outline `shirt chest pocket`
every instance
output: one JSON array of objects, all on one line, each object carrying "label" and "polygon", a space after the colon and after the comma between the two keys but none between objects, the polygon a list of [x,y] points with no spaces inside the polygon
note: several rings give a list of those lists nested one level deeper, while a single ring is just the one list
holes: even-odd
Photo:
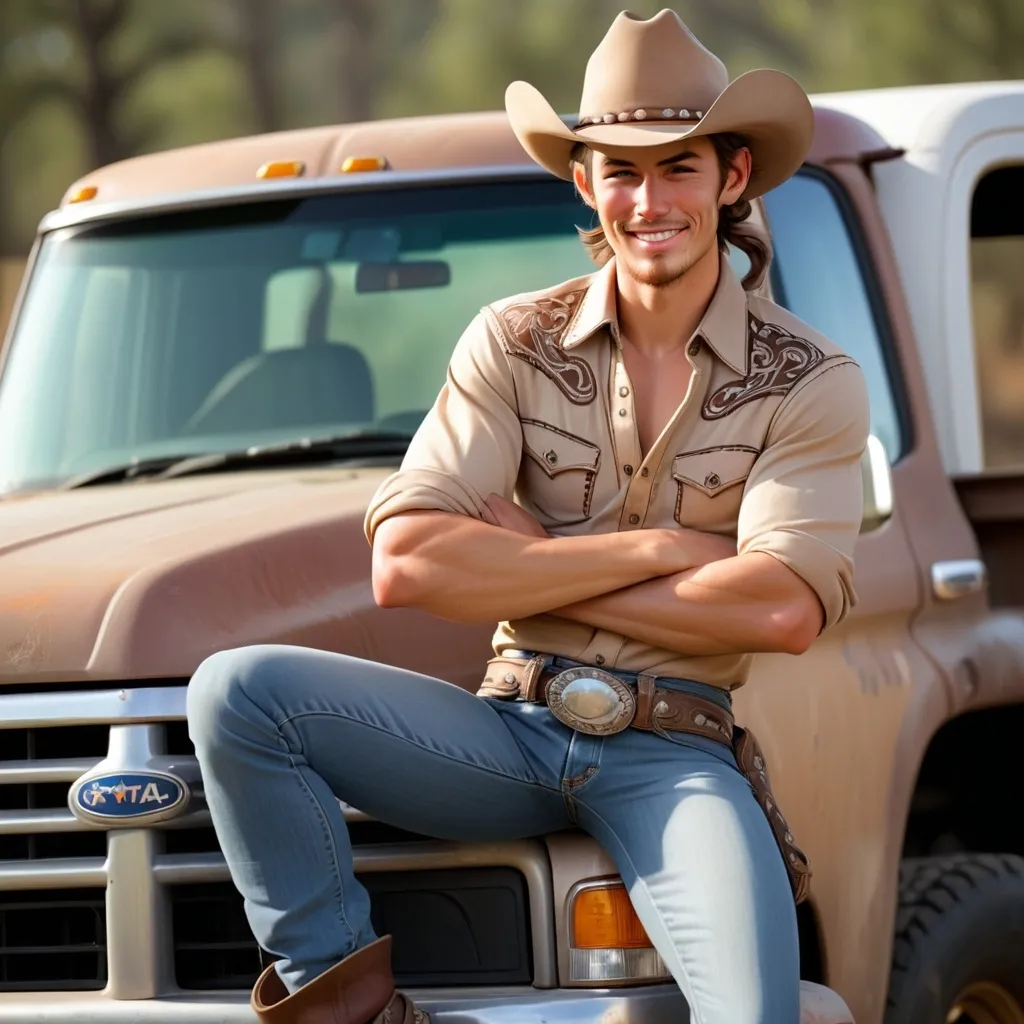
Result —
[{"label": "shirt chest pocket", "polygon": [[745,482],[759,453],[755,448],[744,446],[722,446],[677,455],[673,462],[673,479],[675,486],[675,520],[682,526],[707,532],[732,534],[735,530]]},{"label": "shirt chest pocket", "polygon": [[539,421],[522,419],[524,445],[520,479],[521,495],[539,516],[551,523],[566,525],[582,522],[589,518],[595,482],[600,464],[600,448],[584,439]]}]

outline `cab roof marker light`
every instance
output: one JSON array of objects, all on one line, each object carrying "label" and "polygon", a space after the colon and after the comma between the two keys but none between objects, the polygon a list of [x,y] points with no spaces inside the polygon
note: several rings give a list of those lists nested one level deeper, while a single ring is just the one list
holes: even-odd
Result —
[{"label": "cab roof marker light", "polygon": [[388,166],[386,158],[381,156],[365,156],[361,157],[347,157],[344,161],[341,168],[342,173],[368,172],[385,170]]},{"label": "cab roof marker light", "polygon": [[73,203],[83,202],[91,200],[98,194],[98,186],[81,186],[69,195],[68,202]]},{"label": "cab roof marker light", "polygon": [[671,978],[666,965],[653,946],[633,908],[626,889],[620,880],[604,879],[581,883],[569,897],[570,959],[569,971],[571,980],[596,984],[624,981],[662,981]]},{"label": "cab roof marker light", "polygon": [[305,162],[300,160],[281,160],[267,162],[261,166],[257,172],[257,178],[264,179],[294,177],[301,177],[305,171]]}]

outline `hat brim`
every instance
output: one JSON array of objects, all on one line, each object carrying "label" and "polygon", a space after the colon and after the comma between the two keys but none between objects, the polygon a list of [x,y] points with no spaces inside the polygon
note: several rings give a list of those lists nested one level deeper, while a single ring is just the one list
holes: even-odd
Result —
[{"label": "hat brim", "polygon": [[619,149],[663,145],[669,142],[727,132],[739,132],[749,140],[753,171],[742,198],[753,199],[773,189],[793,175],[801,166],[814,138],[814,112],[806,93],[794,79],[780,71],[761,69],[747,72],[730,83],[700,120],[692,125],[636,121],[591,125],[572,131],[536,88],[521,80],[510,84],[505,95],[506,110],[514,133],[526,151],[537,163],[560,178],[571,180],[570,156],[574,146],[580,142],[614,157]]}]

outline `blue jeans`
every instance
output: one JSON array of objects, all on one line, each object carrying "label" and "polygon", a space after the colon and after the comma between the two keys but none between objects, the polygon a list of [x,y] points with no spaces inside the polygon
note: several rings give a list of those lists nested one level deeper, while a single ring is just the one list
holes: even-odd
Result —
[{"label": "blue jeans", "polygon": [[542,705],[484,699],[446,682],[343,655],[285,646],[257,646],[217,653],[199,667],[188,690],[188,718],[218,839],[260,946],[281,958],[275,966],[291,992],[373,939],[368,895],[354,875],[347,827],[337,798],[391,825],[441,839],[472,842],[521,838],[578,826],[594,836],[618,866],[640,920],[691,1007],[694,1024],[795,1024],[799,1019],[798,947],[795,910],[787,875],[768,822],[727,746],[680,732],[660,735],[629,728],[610,737],[587,736],[567,728]]}]

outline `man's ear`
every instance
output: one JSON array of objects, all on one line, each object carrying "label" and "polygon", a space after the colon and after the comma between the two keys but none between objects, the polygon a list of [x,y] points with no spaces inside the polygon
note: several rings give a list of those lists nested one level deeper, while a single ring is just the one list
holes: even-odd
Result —
[{"label": "man's ear", "polygon": [[573,178],[576,189],[584,203],[592,209],[596,209],[596,203],[588,185],[586,178],[586,173],[583,165],[576,161],[573,165]]},{"label": "man's ear", "polygon": [[736,152],[731,161],[726,176],[725,184],[720,195],[719,206],[725,206],[731,205],[737,201],[743,193],[749,182],[752,170],[752,158],[749,148],[743,147]]}]

